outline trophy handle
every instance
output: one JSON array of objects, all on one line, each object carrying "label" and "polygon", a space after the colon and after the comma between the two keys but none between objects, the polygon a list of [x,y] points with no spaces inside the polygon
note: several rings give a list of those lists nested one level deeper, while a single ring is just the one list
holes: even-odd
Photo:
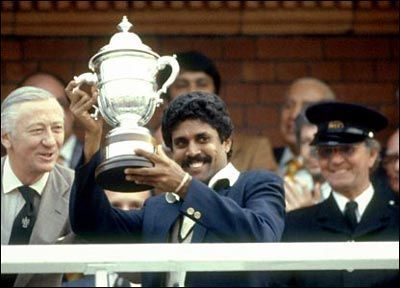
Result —
[{"label": "trophy handle", "polygon": [[[74,93],[77,88],[78,90],[83,83],[84,85],[84,83],[92,86],[98,83],[98,79],[96,75],[96,74],[88,72],[86,73],[84,73],[78,76],[74,76],[74,81],[79,85],[73,89],[73,91]],[[96,105],[92,105],[93,109],[94,107],[94,111],[91,115],[90,113],[90,117],[96,120],[98,120],[98,115],[100,111],[100,110]]]},{"label": "trophy handle", "polygon": [[167,92],[168,87],[174,82],[180,70],[179,65],[176,59],[176,55],[171,56],[163,56],[159,58],[158,57],[157,65],[157,69],[158,71],[164,69],[167,65],[171,66],[172,71],[169,77],[164,83],[160,89],[156,92],[156,103],[158,104],[162,103],[162,99],[160,99],[160,95]]}]

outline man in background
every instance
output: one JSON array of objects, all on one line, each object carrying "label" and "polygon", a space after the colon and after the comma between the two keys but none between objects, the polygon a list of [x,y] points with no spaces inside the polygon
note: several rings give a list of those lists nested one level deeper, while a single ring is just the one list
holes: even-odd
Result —
[{"label": "man in background", "polygon": [[327,199],[331,191],[331,188],[322,175],[317,153],[316,147],[311,144],[317,131],[317,126],[309,122],[303,110],[297,117],[295,121],[295,126],[296,142],[298,147],[300,160],[302,167],[293,174],[288,173],[285,177],[285,190],[286,210],[287,212],[292,210],[313,205]]},{"label": "man in background", "polygon": [[386,172],[390,188],[391,188],[392,192],[391,196],[392,196],[394,202],[398,205],[399,197],[399,128],[389,137],[383,160],[383,166]]},{"label": "man in background", "polygon": [[299,152],[296,144],[295,127],[295,119],[301,111],[311,104],[325,100],[335,100],[335,94],[328,85],[320,80],[313,78],[299,78],[290,85],[286,94],[286,99],[281,111],[280,128],[281,133],[286,146],[274,148],[275,159],[279,166],[279,175],[284,176],[287,172],[299,169],[301,166],[297,159]]}]

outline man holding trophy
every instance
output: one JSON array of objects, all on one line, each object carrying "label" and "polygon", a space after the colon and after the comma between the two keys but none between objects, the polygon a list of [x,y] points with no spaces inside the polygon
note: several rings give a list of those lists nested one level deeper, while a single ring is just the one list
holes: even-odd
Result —
[{"label": "man holding trophy", "polygon": [[[78,121],[82,123],[85,130],[84,154],[76,171],[74,187],[71,193],[70,208],[71,227],[76,234],[93,239],[122,237],[146,243],[192,243],[257,242],[276,242],[280,240],[284,225],[284,198],[283,183],[279,177],[267,171],[247,172],[240,173],[228,160],[231,154],[233,125],[225,104],[217,95],[204,92],[193,92],[180,96],[173,100],[163,115],[162,130],[165,144],[171,149],[171,159],[166,155],[160,145],[154,148],[139,143],[147,138],[139,133],[141,121],[136,122],[131,119],[150,118],[155,108],[148,109],[145,99],[154,96],[139,85],[147,85],[148,80],[136,81],[139,77],[129,77],[124,73],[119,79],[116,73],[110,80],[103,79],[112,73],[100,62],[96,80],[85,82],[93,84],[91,94],[80,89],[82,77],[71,81],[65,89],[71,101],[70,108]],[[203,272],[173,273],[146,273],[142,275],[142,286],[227,286],[265,286],[267,280],[264,272],[247,271],[214,273]],[[134,192],[150,186],[166,193],[149,198],[140,210],[122,211],[111,206],[102,188],[113,186],[118,187],[118,181],[110,178],[122,173],[125,191]],[[96,115],[91,115],[89,111],[98,102],[103,118],[128,119],[118,133],[111,131],[106,137],[106,147],[101,148],[102,121]],[[147,62],[140,59],[144,54],[136,49],[134,56],[136,63],[130,69],[151,70]],[[102,61],[126,56],[130,49],[112,51]],[[107,154],[113,142],[130,148],[119,149],[117,156]],[[126,85],[106,86],[123,78]],[[99,180],[103,172],[108,176]],[[116,99],[115,95],[126,95]],[[96,54],[91,61],[96,62]],[[140,64],[148,67],[138,68]]]}]

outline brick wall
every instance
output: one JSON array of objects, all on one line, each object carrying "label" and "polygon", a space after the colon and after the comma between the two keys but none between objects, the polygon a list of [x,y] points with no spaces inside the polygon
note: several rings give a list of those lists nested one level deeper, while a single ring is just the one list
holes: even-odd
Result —
[{"label": "brick wall", "polygon": [[[394,93],[398,87],[399,71],[399,41],[395,35],[379,36],[221,36],[166,36],[142,36],[142,41],[161,55],[169,55],[175,52],[191,49],[196,49],[205,53],[215,60],[223,78],[221,94],[228,104],[237,129],[250,131],[268,136],[274,145],[282,145],[282,140],[279,134],[279,113],[286,89],[290,82],[298,77],[311,76],[325,80],[336,92],[340,100],[363,103],[378,109],[390,118],[390,128],[378,135],[379,139],[386,139],[391,130],[398,125],[398,102]],[[106,37],[22,37],[2,36],[1,47],[1,95],[2,99],[13,89],[18,81],[26,75],[37,70],[46,70],[57,74],[68,81],[75,75],[88,71],[87,64],[90,57],[110,40]]]}]

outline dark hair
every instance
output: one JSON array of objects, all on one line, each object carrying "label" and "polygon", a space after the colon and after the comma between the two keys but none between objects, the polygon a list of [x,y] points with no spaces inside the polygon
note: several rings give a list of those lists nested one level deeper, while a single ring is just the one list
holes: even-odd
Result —
[{"label": "dark hair", "polygon": [[[180,71],[190,71],[203,72],[208,75],[213,79],[213,82],[215,89],[214,93],[219,94],[220,89],[221,81],[220,75],[213,61],[209,58],[203,54],[197,51],[188,51],[176,53],[176,59],[178,62],[180,67]],[[163,70],[159,73],[158,80],[159,85],[165,82],[169,76],[171,71],[167,65],[167,68]],[[165,96],[169,101],[170,99],[168,92]]]},{"label": "dark hair", "polygon": [[[164,112],[162,122],[162,134],[166,146],[172,149],[172,133],[179,124],[186,120],[200,120],[208,124],[212,127],[217,130],[221,142],[225,141],[232,135],[233,129],[233,124],[226,107],[226,105],[220,97],[214,94],[200,91],[196,91],[180,95],[175,98],[166,109]],[[232,151],[228,151],[228,160],[231,155]]]},{"label": "dark hair", "polygon": [[220,75],[213,61],[209,58],[203,54],[197,51],[189,51],[177,53],[177,60],[179,64],[182,71],[200,71],[205,73],[209,75],[213,80],[215,88],[215,93],[219,95],[220,85]]}]

